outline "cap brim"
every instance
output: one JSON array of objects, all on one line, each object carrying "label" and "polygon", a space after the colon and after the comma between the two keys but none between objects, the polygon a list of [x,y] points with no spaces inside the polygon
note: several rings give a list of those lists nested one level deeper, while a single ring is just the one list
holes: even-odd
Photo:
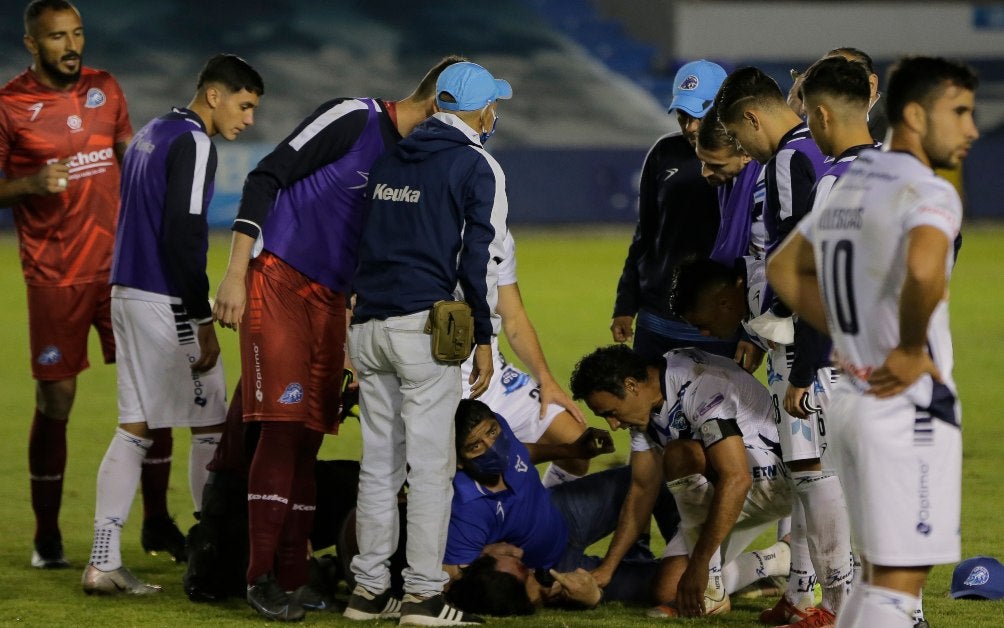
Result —
[{"label": "cap brim", "polygon": [[976,589],[961,589],[963,590],[953,591],[950,594],[953,599],[965,598],[970,599],[978,598],[991,601],[995,601],[1004,598],[1004,596],[995,592],[988,592]]},{"label": "cap brim", "polygon": [[707,101],[688,94],[677,94],[672,100],[668,109],[670,113],[677,109],[681,110],[693,117],[702,119],[713,104],[713,100]]},{"label": "cap brim", "polygon": [[494,79],[496,88],[498,92],[497,98],[502,99],[511,99],[513,92],[510,83],[504,79]]}]

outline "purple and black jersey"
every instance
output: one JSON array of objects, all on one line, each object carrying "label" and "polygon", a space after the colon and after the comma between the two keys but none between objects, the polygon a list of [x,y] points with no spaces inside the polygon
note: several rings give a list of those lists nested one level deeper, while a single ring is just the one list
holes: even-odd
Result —
[{"label": "purple and black jersey", "polygon": [[125,154],[122,166],[120,212],[115,241],[111,283],[179,298],[190,317],[201,321],[212,317],[208,299],[209,282],[205,272],[208,243],[207,209],[213,194],[217,158],[215,149],[199,116],[190,110],[175,107],[172,112],[148,123],[133,138]]},{"label": "purple and black jersey", "polygon": [[357,262],[365,193],[371,167],[377,158],[402,138],[381,101],[367,98],[329,100],[307,118],[248,175],[233,230],[260,239],[264,248],[307,277],[337,292],[349,291]]},{"label": "purple and black jersey", "polygon": [[765,165],[766,199],[764,210],[764,219],[767,235],[767,251],[768,255],[777,247],[811,208],[810,199],[813,187],[820,175],[824,172],[826,159],[813,140],[804,121],[793,128],[782,137],[777,152]]}]

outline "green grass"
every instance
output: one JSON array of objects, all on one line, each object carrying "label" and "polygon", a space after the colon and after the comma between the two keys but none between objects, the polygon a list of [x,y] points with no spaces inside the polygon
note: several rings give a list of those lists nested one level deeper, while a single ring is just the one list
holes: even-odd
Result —
[{"label": "green grass", "polygon": [[[181,568],[164,557],[145,556],[139,546],[140,499],[123,534],[123,560],[142,578],[164,585],[165,593],[150,599],[87,598],[80,589],[79,578],[90,549],[96,471],[116,424],[115,368],[101,364],[92,346],[92,367],[80,376],[77,400],[69,428],[70,450],[61,522],[67,554],[76,567],[69,570],[42,572],[28,567],[33,527],[27,476],[27,434],[34,405],[28,361],[25,297],[14,236],[5,232],[0,235],[0,346],[4,347],[0,376],[0,473],[0,502],[5,504],[0,521],[0,624],[43,626],[93,625],[106,626],[211,624],[225,626],[264,624],[240,600],[214,606],[191,604],[182,593]],[[999,415],[1004,405],[1004,388],[996,381],[1004,371],[1004,322],[1004,269],[999,260],[1004,227],[970,225],[952,286],[952,311],[956,353],[955,375],[963,399],[965,456],[963,500],[963,556],[986,553],[1004,557],[1004,529],[999,512],[1000,460],[1004,450],[1004,423]],[[521,289],[554,373],[565,383],[574,362],[593,347],[611,342],[608,327],[614,290],[630,237],[629,228],[541,230],[517,229]],[[955,601],[947,598],[952,566],[936,567],[924,598],[928,619],[935,628],[963,626],[999,626],[1004,624],[1004,605]],[[644,621],[638,609],[609,604],[596,611],[576,613],[544,611],[529,619],[490,622],[500,626],[552,625],[618,627]],[[184,530],[193,522],[187,486],[187,433],[177,430],[170,504]],[[358,424],[349,423],[338,437],[327,437],[321,455],[326,458],[359,456]],[[708,626],[753,626],[761,602],[735,599],[733,614],[700,622]],[[214,286],[225,266],[229,239],[222,233],[212,239],[210,265]],[[219,331],[230,383],[236,381],[238,357],[235,334]],[[618,452],[595,463],[598,467],[626,460],[627,434],[618,433]],[[309,615],[306,624],[344,625],[339,617]]]}]

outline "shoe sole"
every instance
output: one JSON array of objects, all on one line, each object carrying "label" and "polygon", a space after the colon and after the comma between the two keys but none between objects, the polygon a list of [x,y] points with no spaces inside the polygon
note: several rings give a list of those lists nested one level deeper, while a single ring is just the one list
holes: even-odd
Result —
[{"label": "shoe sole", "polygon": [[385,619],[396,619],[400,618],[400,612],[382,613],[370,613],[356,609],[350,608],[346,608],[342,614],[345,618],[356,621],[367,621]]},{"label": "shoe sole", "polygon": [[481,625],[481,622],[472,622],[443,619],[426,615],[402,615],[399,621],[399,625],[430,626],[450,626],[473,625]]}]

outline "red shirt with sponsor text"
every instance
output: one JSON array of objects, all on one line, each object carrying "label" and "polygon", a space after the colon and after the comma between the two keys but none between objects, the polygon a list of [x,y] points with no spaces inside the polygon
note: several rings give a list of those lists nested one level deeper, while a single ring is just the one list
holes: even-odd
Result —
[{"label": "red shirt with sponsor text", "polygon": [[0,168],[5,178],[16,178],[32,175],[48,163],[68,160],[70,173],[66,192],[47,195],[29,195],[12,208],[19,239],[21,261],[26,283],[37,286],[57,287],[108,280],[119,204],[119,165],[114,153],[114,144],[128,141],[132,134],[125,98],[116,80],[108,72],[84,67],[75,85],[68,92],[53,89],[41,83],[31,69],[25,70],[0,89]]}]

